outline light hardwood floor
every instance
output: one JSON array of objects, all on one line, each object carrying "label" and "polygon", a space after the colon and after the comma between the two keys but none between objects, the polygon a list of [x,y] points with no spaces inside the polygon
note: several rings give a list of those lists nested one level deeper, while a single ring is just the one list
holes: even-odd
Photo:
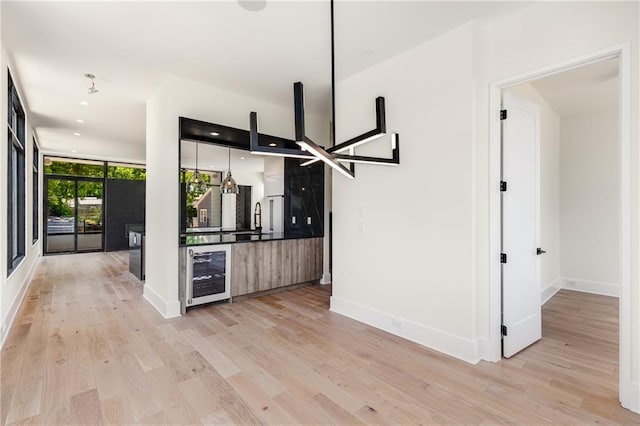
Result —
[{"label": "light hardwood floor", "polygon": [[621,408],[617,400],[617,299],[562,291],[544,306],[544,339],[513,358],[499,363],[466,364],[328,311],[329,295],[326,288],[311,286],[287,292],[194,310],[185,317],[165,321],[141,296],[142,286],[127,271],[127,258],[122,254],[94,253],[43,258],[1,353],[1,424],[9,424],[283,424],[479,424],[609,423],[640,424],[640,416]]}]

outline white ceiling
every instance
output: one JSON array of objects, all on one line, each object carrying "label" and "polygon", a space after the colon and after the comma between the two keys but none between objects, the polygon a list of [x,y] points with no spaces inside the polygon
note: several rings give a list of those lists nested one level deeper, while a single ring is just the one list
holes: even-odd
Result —
[{"label": "white ceiling", "polygon": [[564,72],[552,75],[535,81],[531,84],[559,116],[571,115],[596,111],[616,106],[618,101],[618,59],[612,59],[601,61]]},{"label": "white ceiling", "polygon": [[[106,152],[123,152],[125,157],[143,156],[145,137],[145,102],[168,73],[287,106],[292,105],[291,86],[294,81],[304,81],[306,108],[313,113],[327,115],[330,102],[330,20],[328,0],[287,2],[270,0],[264,10],[255,13],[245,10],[235,1],[185,2],[2,2],[2,40],[15,65],[14,76],[23,89],[41,145],[46,150],[96,155]],[[501,2],[356,2],[338,1],[335,6],[336,28],[336,70],[338,79],[349,76],[473,19],[489,19],[527,4]],[[99,94],[87,95],[89,81],[83,73],[94,73]],[[88,101],[90,106],[81,106],[80,101]]]}]

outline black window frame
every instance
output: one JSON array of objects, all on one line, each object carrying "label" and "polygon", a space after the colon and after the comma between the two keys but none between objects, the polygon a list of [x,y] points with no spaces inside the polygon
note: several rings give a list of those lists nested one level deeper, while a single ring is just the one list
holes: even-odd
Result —
[{"label": "black window frame", "polygon": [[26,196],[25,151],[26,141],[25,137],[26,129],[26,117],[9,69],[7,69],[8,77],[8,111],[7,122],[8,126],[7,187],[7,277],[15,270],[25,257],[26,251]]},{"label": "black window frame", "polygon": [[40,203],[39,188],[40,170],[39,166],[40,162],[40,154],[38,145],[34,136],[33,141],[33,153],[32,198],[32,244],[36,244],[39,239],[39,209]]}]

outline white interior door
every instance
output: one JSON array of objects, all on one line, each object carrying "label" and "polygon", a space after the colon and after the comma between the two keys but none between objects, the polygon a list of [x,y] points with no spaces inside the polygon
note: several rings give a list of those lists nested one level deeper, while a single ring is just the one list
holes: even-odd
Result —
[{"label": "white interior door", "polygon": [[502,253],[506,255],[506,262],[502,266],[503,356],[510,357],[541,338],[541,315],[538,259],[537,252],[539,236],[539,113],[538,107],[506,91],[503,95],[503,110],[507,110],[507,118],[502,121],[502,165],[503,169],[502,178],[507,184],[506,191],[502,191]]}]

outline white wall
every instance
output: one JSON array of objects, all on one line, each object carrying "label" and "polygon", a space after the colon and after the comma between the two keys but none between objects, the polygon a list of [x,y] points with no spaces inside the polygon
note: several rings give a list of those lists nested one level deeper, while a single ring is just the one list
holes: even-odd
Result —
[{"label": "white wall", "polygon": [[339,142],[371,129],[376,121],[373,106],[376,96],[385,96],[387,128],[400,133],[400,167],[356,165],[356,179],[349,181],[336,173],[333,178],[333,293],[331,309],[467,360],[474,360],[474,319],[475,313],[473,255],[473,120],[474,93],[473,76],[473,26],[467,25],[364,71],[340,82],[336,89],[336,137]]},{"label": "white wall", "polygon": [[[147,177],[146,208],[146,230],[147,246],[145,296],[165,317],[179,316],[178,281],[178,217],[179,197],[178,174],[178,117],[181,116],[248,130],[250,111],[258,112],[260,132],[278,136],[291,138],[294,133],[293,110],[265,102],[180,78],[169,76],[147,103],[146,152]],[[328,128],[323,120],[308,116],[306,122],[308,135],[318,141],[328,140]]]},{"label": "white wall", "polygon": [[543,303],[560,285],[560,263],[561,251],[560,228],[560,118],[539,93],[530,84],[526,83],[505,90],[539,106],[540,112],[540,247],[548,252],[540,258],[541,272],[541,299]]},{"label": "white wall", "polygon": [[[489,134],[489,84],[622,43],[629,43],[632,54],[632,81],[631,142],[634,174],[637,169],[638,122],[638,80],[639,12],[637,3],[538,3],[495,21],[461,27],[340,82],[337,88],[337,111],[338,141],[370,129],[373,118],[370,105],[376,95],[386,95],[388,129],[400,132],[401,164],[397,169],[374,166],[358,166],[355,181],[348,181],[339,176],[333,176],[334,256],[332,309],[468,360],[499,359],[497,347],[489,342],[498,337],[499,327],[491,329],[493,307],[491,266],[500,258],[490,250],[490,200],[494,200],[499,180],[491,172]],[[626,389],[640,389],[640,292],[638,288],[638,208],[635,194],[632,201],[633,292],[628,296],[633,319],[630,324],[631,347],[621,348],[633,371],[621,379]],[[632,390],[624,405],[640,407]]]},{"label": "white wall", "polygon": [[[32,240],[32,217],[33,198],[32,194],[33,176],[32,170],[33,158],[33,140],[34,134],[31,127],[29,107],[22,95],[19,76],[13,71],[12,76],[25,110],[26,120],[25,174],[26,180],[25,194],[26,198],[25,219],[25,257],[9,277],[6,276],[7,266],[7,184],[6,175],[8,155],[7,131],[0,132],[0,186],[0,225],[0,298],[0,318],[2,322],[0,330],[0,342],[4,342],[8,330],[14,318],[39,259],[41,254],[42,228],[40,223],[39,240],[33,245]],[[6,125],[7,109],[7,69],[12,67],[4,47],[2,47],[0,59],[0,115],[3,125]],[[40,193],[42,193],[42,179],[40,179]]]},{"label": "white wall", "polygon": [[601,287],[600,291],[617,295],[619,284],[618,258],[619,254],[619,210],[618,117],[617,108],[562,117],[560,122],[561,136],[561,243],[561,276],[579,285],[583,283]]}]

